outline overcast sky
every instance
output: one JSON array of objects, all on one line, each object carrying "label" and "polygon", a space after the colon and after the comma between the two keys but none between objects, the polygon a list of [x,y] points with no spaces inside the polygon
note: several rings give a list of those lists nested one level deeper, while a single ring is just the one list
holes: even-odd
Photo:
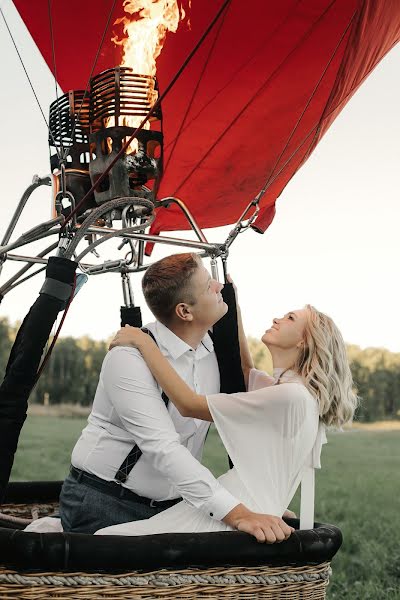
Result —
[{"label": "overcast sky", "polygon": [[[399,274],[400,176],[400,44],[380,64],[344,109],[309,159],[286,188],[277,203],[277,214],[273,223],[263,236],[248,230],[232,246],[229,268],[238,286],[247,332],[259,338],[274,318],[309,303],[332,316],[341,329],[346,341],[363,346],[381,346],[400,353]],[[0,234],[1,238],[20,197],[34,174],[45,175],[49,172],[47,130],[4,24],[0,18],[0,47],[1,65],[0,104],[1,123],[0,166],[1,171]],[[89,335],[98,339],[107,337],[118,328],[122,294],[119,274],[90,278],[73,303],[63,328],[63,335]],[[54,83],[43,60],[18,20],[9,0],[0,0],[45,113],[54,97]],[[40,276],[5,296],[0,308],[0,316],[7,316],[12,321],[24,318],[44,279]],[[49,188],[42,188],[34,193],[17,229],[19,233],[50,217],[51,193]],[[140,292],[140,275],[132,277],[136,303],[141,304],[145,321],[151,319]],[[230,228],[205,231],[209,241],[224,241]],[[23,265],[7,262],[3,271],[1,282]],[[173,251],[159,246],[152,257],[158,258]],[[115,251],[103,249],[103,259],[117,258]]]}]

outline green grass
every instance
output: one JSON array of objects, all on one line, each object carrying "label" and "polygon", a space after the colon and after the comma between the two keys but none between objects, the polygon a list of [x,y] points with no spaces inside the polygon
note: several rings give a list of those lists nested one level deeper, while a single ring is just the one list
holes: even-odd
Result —
[{"label": "green grass", "polygon": [[[355,431],[343,433],[330,434],[328,445],[323,448],[323,468],[317,475],[316,520],[334,524],[340,527],[344,536],[344,543],[333,563],[333,574],[328,591],[328,600],[400,600],[400,543],[399,539],[400,511],[400,431]],[[38,417],[30,415],[24,427],[12,474],[12,480],[41,480],[63,479],[68,469],[71,450],[86,420],[79,418]],[[203,461],[217,476],[227,470],[227,458],[216,432],[212,430],[208,437]],[[290,507],[298,513],[298,496]]]}]

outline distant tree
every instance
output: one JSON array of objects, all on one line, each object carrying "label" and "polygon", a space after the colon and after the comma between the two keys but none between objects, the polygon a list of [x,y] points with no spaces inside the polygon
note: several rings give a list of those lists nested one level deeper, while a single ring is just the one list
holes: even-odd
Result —
[{"label": "distant tree", "polygon": [[75,339],[70,336],[59,340],[54,349],[51,357],[31,397],[32,401],[42,403],[45,392],[49,394],[50,404],[67,403],[88,405],[93,401],[102,362],[107,351],[107,343],[94,341],[87,337]]},{"label": "distant tree", "polygon": [[5,369],[5,368],[10,351],[11,347],[11,341],[9,338],[9,332],[10,328],[8,320],[4,318],[0,318],[0,363],[3,374]]},{"label": "distant tree", "polygon": [[[391,353],[387,349],[377,348],[368,348],[363,350],[357,345],[347,345],[347,352],[355,386],[361,401],[356,414],[356,419],[362,421],[373,421],[378,420],[400,418],[400,353]],[[271,373],[272,369],[272,362],[270,353],[263,343],[253,338],[249,338],[249,344],[253,359],[256,367]]]},{"label": "distant tree", "polygon": [[[87,335],[80,338],[64,337],[59,339],[39,381],[31,395],[31,402],[43,403],[46,396],[51,404],[66,403],[89,405],[93,400],[103,359],[107,352],[108,342],[91,340]],[[361,401],[356,418],[363,421],[370,421],[386,419],[400,419],[400,353],[394,353],[382,348],[371,348],[363,349],[355,345],[348,345],[347,350],[356,389]],[[18,329],[19,325],[11,325],[6,318],[0,318],[0,370],[4,373],[10,351]],[[256,368],[271,373],[273,367],[270,353],[263,343],[250,337],[249,344]]]},{"label": "distant tree", "polygon": [[270,353],[267,347],[261,342],[255,338],[249,337],[248,340],[249,348],[252,355],[255,367],[268,373],[272,375],[273,367],[272,358]]}]

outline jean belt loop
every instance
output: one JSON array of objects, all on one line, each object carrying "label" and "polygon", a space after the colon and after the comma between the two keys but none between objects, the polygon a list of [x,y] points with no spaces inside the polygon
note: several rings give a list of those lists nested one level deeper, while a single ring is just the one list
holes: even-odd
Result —
[{"label": "jean belt loop", "polygon": [[84,474],[82,470],[78,470],[78,473],[77,482],[80,483],[82,478]]},{"label": "jean belt loop", "polygon": [[125,494],[125,488],[121,485],[120,484],[119,497],[120,499],[124,499],[123,498]]}]

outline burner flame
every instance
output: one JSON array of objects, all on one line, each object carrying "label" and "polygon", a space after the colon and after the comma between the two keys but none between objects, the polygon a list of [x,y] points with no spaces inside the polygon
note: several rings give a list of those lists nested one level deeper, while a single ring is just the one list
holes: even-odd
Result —
[{"label": "burner flame", "polygon": [[[125,13],[130,16],[123,16],[113,24],[123,24],[123,30],[126,36],[122,40],[115,36],[112,41],[123,48],[122,66],[130,67],[135,74],[156,76],[156,61],[161,52],[168,32],[176,32],[180,22],[185,18],[186,14],[182,6],[178,4],[178,0],[124,0],[123,4]],[[126,116],[123,120],[123,125],[135,128],[139,126],[143,119],[142,117]],[[147,93],[148,100],[151,106],[156,102],[158,94],[151,86]],[[137,141],[133,140],[130,149],[131,153],[137,151]],[[150,129],[150,122],[148,121],[143,128]]]},{"label": "burner flame", "polygon": [[120,40],[116,37],[112,39],[114,43],[123,47],[122,66],[132,67],[134,73],[154,76],[156,72],[156,60],[160,54],[168,31],[176,33],[180,21],[184,19],[186,14],[182,6],[178,6],[178,0],[124,0],[124,9],[131,17],[125,16],[117,20],[114,24],[123,24],[126,37]]}]

